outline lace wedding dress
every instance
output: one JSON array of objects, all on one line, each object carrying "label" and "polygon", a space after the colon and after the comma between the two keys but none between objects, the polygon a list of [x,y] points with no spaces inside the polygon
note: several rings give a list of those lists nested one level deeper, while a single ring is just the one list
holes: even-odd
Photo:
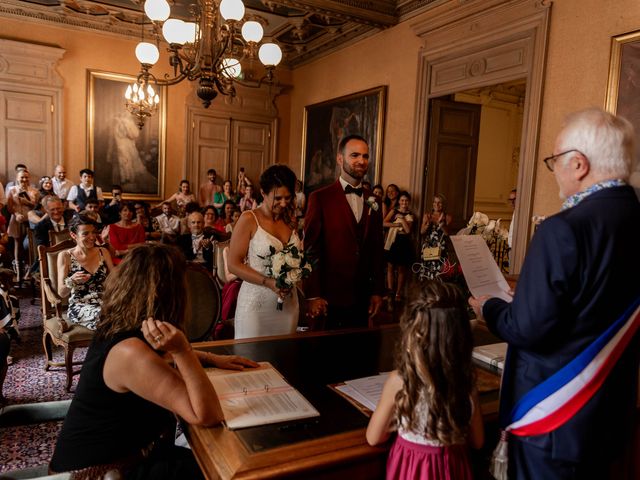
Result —
[{"label": "lace wedding dress", "polygon": [[[295,290],[285,298],[282,310],[277,310],[277,295],[269,288],[244,281],[242,285],[238,296],[235,317],[235,339],[288,334],[295,333],[298,321],[299,312],[298,299]],[[266,276],[265,257],[270,254],[271,245],[278,251],[282,250],[284,246],[281,241],[262,228],[254,214],[257,226],[255,233],[249,244],[248,255],[248,265],[255,270]],[[301,248],[301,242],[295,230],[290,235],[289,243]]]}]

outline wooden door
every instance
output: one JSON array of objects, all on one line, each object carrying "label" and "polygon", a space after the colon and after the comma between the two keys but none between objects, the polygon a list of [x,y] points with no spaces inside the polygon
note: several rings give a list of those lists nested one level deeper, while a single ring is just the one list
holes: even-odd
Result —
[{"label": "wooden door", "polygon": [[13,179],[15,164],[21,163],[27,165],[31,174],[32,182],[36,183],[41,176],[53,174],[55,158],[54,114],[55,99],[52,95],[27,93],[5,90],[0,90],[0,171],[5,171],[8,178],[3,179],[5,184]]},{"label": "wooden door", "polygon": [[447,211],[453,218],[452,232],[464,227],[473,213],[475,180],[479,133],[481,106],[451,101],[443,99],[431,99],[428,139],[427,183],[424,211],[431,211],[433,197],[436,193],[443,194],[447,200]]},{"label": "wooden door", "polygon": [[270,162],[270,153],[271,129],[269,123],[256,122],[239,120],[234,119],[232,123],[233,137],[231,157],[231,171],[234,183],[240,168],[243,167],[246,175],[253,184],[257,186],[261,174]]},{"label": "wooden door", "polygon": [[200,185],[207,180],[207,171],[212,168],[216,170],[217,175],[224,180],[229,177],[229,163],[231,147],[231,119],[198,114],[192,116],[192,137],[190,141],[191,149],[190,155],[191,159],[188,176],[194,183],[192,189],[197,192]]}]

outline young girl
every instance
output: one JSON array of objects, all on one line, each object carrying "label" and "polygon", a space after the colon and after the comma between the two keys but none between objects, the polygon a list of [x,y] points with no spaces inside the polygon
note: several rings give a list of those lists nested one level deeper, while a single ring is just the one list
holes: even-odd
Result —
[{"label": "young girl", "polygon": [[471,479],[471,473],[466,447],[480,448],[484,440],[483,424],[476,390],[473,385],[473,370],[471,365],[472,335],[464,297],[461,291],[453,285],[430,281],[409,308],[401,320],[402,341],[397,362],[398,368],[392,372],[386,382],[379,404],[370,421],[366,434],[368,444],[375,445],[385,442],[393,429],[398,432],[390,452],[387,467],[387,479]]}]

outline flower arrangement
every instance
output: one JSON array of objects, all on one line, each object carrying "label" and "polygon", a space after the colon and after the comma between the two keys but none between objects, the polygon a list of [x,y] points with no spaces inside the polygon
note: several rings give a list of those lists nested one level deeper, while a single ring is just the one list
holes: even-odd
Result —
[{"label": "flower arrangement", "polygon": [[[303,251],[293,244],[287,244],[282,250],[278,251],[272,246],[269,247],[270,253],[263,257],[266,261],[266,272],[268,276],[276,280],[276,287],[283,290],[293,289],[296,283],[309,277],[313,269],[311,262],[309,261]],[[277,302],[277,309],[282,311],[283,307],[284,299],[279,296]]]}]

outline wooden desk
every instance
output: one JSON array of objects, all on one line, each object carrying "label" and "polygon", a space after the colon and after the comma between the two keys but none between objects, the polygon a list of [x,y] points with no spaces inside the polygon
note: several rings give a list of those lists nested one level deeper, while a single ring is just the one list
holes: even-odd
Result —
[{"label": "wooden desk", "polygon": [[[299,334],[290,336],[213,342],[194,344],[196,348],[220,354],[235,354],[245,356],[257,361],[268,361],[282,373],[289,383],[300,391],[320,413],[320,417],[290,422],[231,431],[223,427],[208,428],[188,426],[187,434],[194,453],[206,477],[210,479],[265,479],[285,476],[310,479],[347,478],[354,480],[384,478],[387,448],[368,446],[364,433],[369,419],[348,402],[330,389],[327,385],[391,370],[399,331],[398,327],[394,325],[368,330],[353,330],[329,334],[325,332]],[[492,416],[497,412],[497,391],[482,395],[483,413]]]}]

